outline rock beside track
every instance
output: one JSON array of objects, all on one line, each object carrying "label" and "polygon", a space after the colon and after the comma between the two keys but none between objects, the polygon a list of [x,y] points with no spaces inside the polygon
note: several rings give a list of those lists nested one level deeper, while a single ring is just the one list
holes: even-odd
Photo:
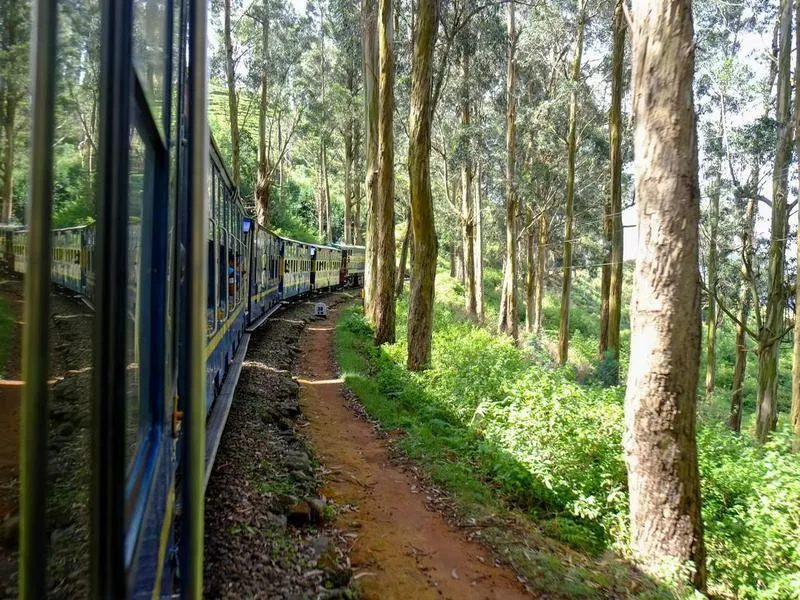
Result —
[{"label": "rock beside track", "polygon": [[[299,403],[299,387],[290,374],[297,355],[296,348],[300,335],[308,324],[319,319],[312,316],[313,302],[301,302],[280,311],[253,334],[207,492],[206,511],[205,596],[211,598],[267,598],[274,599],[317,598],[350,598],[355,596],[350,587],[351,571],[345,549],[348,541],[326,522],[326,515],[333,510],[319,492],[320,485],[316,463],[300,433],[304,425]],[[337,293],[323,296],[318,299],[333,306],[352,298],[353,294]]]}]

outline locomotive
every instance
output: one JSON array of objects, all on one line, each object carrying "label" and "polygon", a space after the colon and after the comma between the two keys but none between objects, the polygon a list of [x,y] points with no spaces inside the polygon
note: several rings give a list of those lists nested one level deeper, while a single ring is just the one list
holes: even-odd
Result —
[{"label": "locomotive", "polygon": [[25,379],[22,401],[19,563],[19,598],[41,598],[47,594],[46,560],[49,541],[46,528],[49,328],[49,287],[53,282],[79,295],[94,307],[91,418],[90,584],[92,598],[202,598],[204,494],[251,333],[283,302],[317,291],[364,283],[364,247],[309,244],[274,235],[248,215],[208,131],[208,0],[166,0],[156,5],[128,0],[101,0],[99,139],[95,223],[52,231],[54,106],[58,34],[54,2],[34,0],[31,47],[37,49],[32,66],[30,188],[25,229],[0,231],[1,253],[11,270],[24,275],[25,303],[22,368]]}]

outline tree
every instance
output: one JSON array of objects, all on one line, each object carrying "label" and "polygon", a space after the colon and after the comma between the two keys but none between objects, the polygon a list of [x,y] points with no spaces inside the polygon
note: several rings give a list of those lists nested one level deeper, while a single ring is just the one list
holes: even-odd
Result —
[{"label": "tree", "polygon": [[609,118],[610,158],[611,165],[610,216],[611,245],[608,294],[608,322],[605,339],[601,341],[600,348],[601,354],[609,350],[613,353],[615,369],[612,382],[617,382],[619,375],[620,336],[622,295],[623,265],[622,181],[622,158],[621,132],[622,101],[624,58],[626,24],[624,17],[623,0],[616,0],[613,19],[612,80],[612,94]]},{"label": "tree", "polygon": [[241,180],[240,157],[240,135],[238,113],[238,103],[236,69],[236,62],[234,58],[234,41],[231,23],[232,13],[231,0],[224,0],[224,29],[223,33],[225,57],[225,69],[227,85],[230,131],[232,151],[232,175],[234,187],[238,188]]},{"label": "tree", "polygon": [[424,370],[430,364],[436,267],[438,247],[434,218],[430,171],[431,127],[433,108],[432,88],[433,54],[439,18],[439,0],[419,0],[414,32],[411,86],[410,133],[408,166],[409,170],[412,236],[414,250],[412,262],[407,335],[408,343],[407,369],[414,371]]},{"label": "tree", "polygon": [[366,317],[374,324],[374,301],[377,291],[377,250],[378,245],[376,211],[378,188],[378,122],[379,108],[378,85],[378,9],[377,0],[362,0],[363,45],[364,59],[365,120],[366,144],[365,156],[366,164],[365,189],[366,193],[366,208],[365,223],[366,227],[365,244],[366,248],[365,267],[364,301]]},{"label": "tree", "polygon": [[517,279],[517,202],[515,185],[516,173],[516,69],[516,52],[518,39],[516,25],[515,4],[510,1],[507,5],[507,40],[508,51],[506,89],[506,185],[505,189],[506,201],[506,248],[502,302],[501,307],[499,329],[511,335],[516,342],[519,337]]},{"label": "tree", "polygon": [[579,4],[577,28],[577,36],[572,68],[571,84],[567,160],[567,168],[565,221],[562,294],[560,312],[559,343],[559,360],[561,364],[565,364],[568,358],[569,340],[569,319],[572,275],[573,215],[575,183],[575,164],[577,149],[577,119],[578,89],[583,51],[586,16],[587,0],[578,0]]},{"label": "tree", "polygon": [[396,310],[394,290],[396,278],[394,216],[394,134],[393,130],[394,98],[394,62],[392,0],[379,0],[379,59],[380,69],[379,90],[378,193],[376,199],[375,217],[377,222],[377,271],[376,294],[374,299],[375,339],[376,344],[391,343],[395,342],[395,322]]},{"label": "tree", "polygon": [[720,143],[722,136],[722,125],[720,124],[716,140],[712,143],[714,158],[713,177],[709,197],[710,202],[709,227],[709,241],[707,267],[708,306],[707,321],[706,364],[705,389],[706,399],[710,398],[714,390],[716,374],[717,303],[718,279],[718,254],[717,247],[719,224],[720,198],[722,183],[722,150]]},{"label": "tree", "polygon": [[[792,397],[790,415],[790,421],[796,436],[800,439],[800,332],[795,330],[793,346],[792,379]],[[800,157],[800,109],[797,108],[800,101],[800,86],[795,82],[795,136],[796,152]],[[796,69],[800,62],[800,3],[797,3],[795,24],[796,30]],[[800,298],[800,276],[796,276],[795,291],[795,324],[799,323],[798,318],[800,314],[800,302],[796,301]],[[797,265],[800,265],[800,244],[798,244],[797,253]],[[798,231],[800,231],[800,213],[798,213]],[[794,443],[797,447],[798,442]]]},{"label": "tree", "polygon": [[675,569],[675,574],[688,565],[691,584],[704,590],[706,575],[696,442],[696,394],[700,348],[699,277],[699,197],[696,130],[693,99],[694,44],[691,0],[640,0],[634,3],[632,28],[633,74],[633,108],[635,127],[636,197],[639,208],[639,241],[631,315],[631,357],[625,401],[625,448],[630,496],[631,544],[635,557],[648,572],[663,574],[665,569]]},{"label": "tree", "polygon": [[13,209],[15,153],[17,149],[18,120],[20,104],[28,88],[27,75],[28,4],[19,0],[1,0],[0,5],[0,24],[2,28],[0,35],[0,119],[2,123],[2,131],[0,135],[4,138],[2,168],[2,188],[0,188],[0,223],[7,223],[11,220]]},{"label": "tree", "polygon": [[[781,339],[784,335],[785,273],[785,253],[788,230],[788,208],[787,204],[788,172],[792,141],[792,131],[790,97],[791,86],[790,75],[792,16],[792,0],[780,0],[777,77],[778,94],[776,109],[777,133],[776,151],[773,172],[772,218],[768,274],[768,289],[765,314],[759,330],[758,351],[759,366],[758,371],[756,436],[760,442],[764,443],[776,426],[777,418],[778,353]],[[756,296],[754,305],[760,301]]]}]

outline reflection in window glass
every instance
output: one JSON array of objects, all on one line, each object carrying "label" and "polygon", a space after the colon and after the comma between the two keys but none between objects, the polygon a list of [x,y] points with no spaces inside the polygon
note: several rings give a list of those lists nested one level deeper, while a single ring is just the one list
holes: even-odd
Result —
[{"label": "reflection in window glass", "polygon": [[137,130],[132,128],[130,146],[128,220],[128,259],[127,263],[128,277],[126,312],[126,350],[125,354],[126,374],[126,458],[129,473],[136,454],[138,443],[142,433],[140,425],[140,401],[141,393],[140,368],[141,280],[142,247],[141,243],[146,183],[146,165],[145,146]]},{"label": "reflection in window glass", "polygon": [[134,50],[133,54],[134,64],[140,83],[144,90],[157,125],[163,131],[162,116],[165,88],[164,81],[166,66],[166,0],[134,0]]}]

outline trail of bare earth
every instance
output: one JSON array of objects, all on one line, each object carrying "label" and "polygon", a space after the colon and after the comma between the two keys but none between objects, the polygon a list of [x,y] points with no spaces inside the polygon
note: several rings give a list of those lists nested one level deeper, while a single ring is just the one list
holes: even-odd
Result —
[{"label": "trail of bare earth", "polygon": [[356,536],[351,556],[355,577],[359,579],[364,598],[404,599],[451,598],[461,600],[531,598],[509,568],[496,566],[484,547],[465,539],[438,514],[427,509],[420,495],[411,490],[413,483],[408,475],[391,463],[387,449],[369,424],[359,419],[345,401],[333,358],[334,326],[339,310],[334,310],[327,320],[307,329],[301,339],[301,353],[296,375],[301,385],[301,406],[308,423],[306,434],[325,472],[329,473],[323,492],[340,506],[351,505],[357,509],[353,512],[340,512],[336,526]]}]

